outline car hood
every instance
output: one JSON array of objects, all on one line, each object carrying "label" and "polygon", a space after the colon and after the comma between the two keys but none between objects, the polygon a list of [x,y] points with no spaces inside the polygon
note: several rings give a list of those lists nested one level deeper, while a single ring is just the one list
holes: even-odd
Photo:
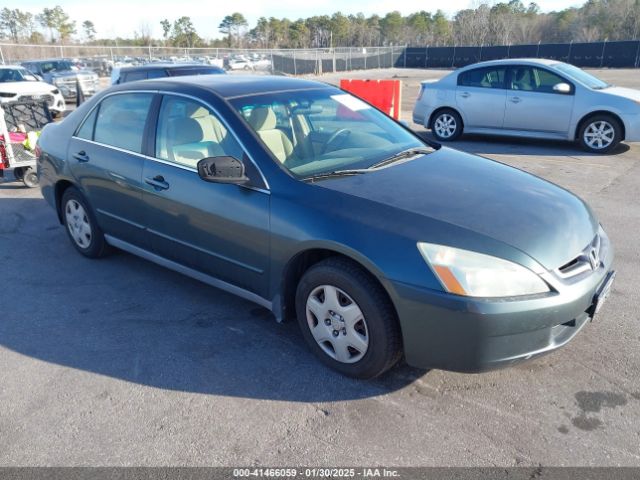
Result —
[{"label": "car hood", "polygon": [[[592,241],[597,231],[598,224],[589,207],[580,199],[563,188],[515,168],[491,160],[442,147],[439,151],[405,162],[365,174],[328,179],[317,182],[317,186],[450,224],[491,238],[520,250],[548,269],[558,268],[574,258]],[[428,228],[417,241],[430,241]]]},{"label": "car hood", "polygon": [[610,87],[600,91],[603,93],[616,96],[626,98],[640,103],[640,90],[622,87]]},{"label": "car hood", "polygon": [[51,85],[43,82],[29,81],[22,81],[18,82],[10,82],[0,83],[0,92],[9,92],[19,94],[45,94],[50,93],[56,88]]}]

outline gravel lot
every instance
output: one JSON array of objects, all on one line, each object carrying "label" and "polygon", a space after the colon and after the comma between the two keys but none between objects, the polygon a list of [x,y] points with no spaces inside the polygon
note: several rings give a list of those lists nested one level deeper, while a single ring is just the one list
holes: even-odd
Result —
[{"label": "gravel lot", "polygon": [[[383,378],[368,383],[346,379],[320,365],[307,350],[294,323],[278,325],[266,310],[123,252],[95,262],[77,254],[38,190],[29,190],[7,178],[0,186],[0,279],[5,298],[0,309],[0,465],[76,466],[317,465],[463,466],[611,465],[640,466],[640,336],[637,311],[640,276],[640,144],[621,145],[611,156],[588,155],[569,143],[466,137],[451,146],[519,167],[573,190],[593,206],[616,246],[618,276],[611,296],[599,316],[563,350],[514,368],[478,375],[466,375],[399,367]],[[443,71],[397,69],[322,77],[333,83],[339,78],[400,78],[403,83],[403,117],[408,121],[420,79],[439,77]],[[640,88],[639,71],[605,70],[596,73],[613,83]]]}]

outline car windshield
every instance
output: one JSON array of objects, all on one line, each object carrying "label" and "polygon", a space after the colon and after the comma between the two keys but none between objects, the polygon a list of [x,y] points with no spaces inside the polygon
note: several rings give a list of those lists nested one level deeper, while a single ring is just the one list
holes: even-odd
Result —
[{"label": "car windshield", "polygon": [[29,81],[35,79],[24,69],[20,68],[10,69],[0,69],[0,83],[14,82]]},{"label": "car windshield", "polygon": [[577,81],[593,89],[603,89],[611,86],[611,85],[575,66],[562,63],[554,65],[555,69]]},{"label": "car windshield", "polygon": [[310,90],[292,91],[240,97],[231,102],[270,151],[293,175],[299,178],[307,178],[346,170],[367,169],[397,157],[401,153],[415,150],[433,150],[386,115],[350,94],[331,88],[320,88]]}]

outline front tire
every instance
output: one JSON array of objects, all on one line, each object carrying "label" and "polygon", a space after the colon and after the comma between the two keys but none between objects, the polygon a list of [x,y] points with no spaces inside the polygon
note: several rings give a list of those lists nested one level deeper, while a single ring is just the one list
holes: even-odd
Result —
[{"label": "front tire", "polygon": [[326,365],[348,376],[363,379],[369,379],[380,375],[396,364],[402,355],[400,331],[394,310],[384,290],[374,278],[355,263],[342,258],[329,258],[313,266],[303,275],[296,292],[296,313],[303,336],[312,351]]},{"label": "front tire", "polygon": [[583,149],[590,152],[603,154],[612,151],[620,142],[622,138],[622,129],[619,121],[610,115],[603,114],[601,115],[594,115],[583,122],[578,133],[578,138]]},{"label": "front tire", "polygon": [[462,134],[463,128],[462,119],[458,113],[451,109],[443,109],[436,113],[431,122],[431,129],[434,136],[438,141],[454,141]]},{"label": "front tire", "polygon": [[109,250],[103,233],[97,223],[92,210],[80,192],[75,187],[69,187],[64,193],[61,200],[61,205],[63,222],[70,240],[78,252],[89,258],[99,258],[105,256]]}]

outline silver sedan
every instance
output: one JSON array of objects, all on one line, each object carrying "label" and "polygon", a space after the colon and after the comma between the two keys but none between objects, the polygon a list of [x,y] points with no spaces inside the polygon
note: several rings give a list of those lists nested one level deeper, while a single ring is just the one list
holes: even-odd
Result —
[{"label": "silver sedan", "polygon": [[511,59],[477,63],[457,70],[437,81],[423,81],[413,113],[413,121],[431,130],[439,141],[453,141],[463,133],[512,136],[577,141],[588,151],[602,153],[610,152],[622,141],[640,141],[640,91],[610,85],[594,76],[570,64],[544,59]]}]

